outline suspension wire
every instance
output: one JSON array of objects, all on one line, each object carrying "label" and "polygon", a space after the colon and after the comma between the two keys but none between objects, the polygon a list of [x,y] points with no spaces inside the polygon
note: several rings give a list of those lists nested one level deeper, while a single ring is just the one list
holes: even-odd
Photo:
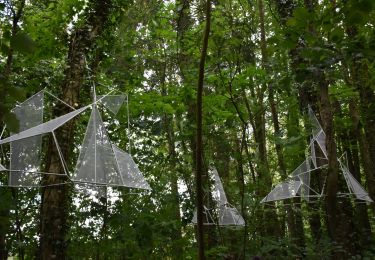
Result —
[{"label": "suspension wire", "polygon": [[127,127],[128,143],[128,150],[130,156],[131,154],[131,136],[130,123],[130,119],[129,102],[129,97],[127,92],[126,95],[127,111],[127,121],[128,129]]},{"label": "suspension wire", "polygon": [[64,101],[56,96],[45,89],[43,91],[57,100],[61,102],[67,106],[74,110],[76,110],[75,108]]},{"label": "suspension wire", "polygon": [[2,137],[5,131],[6,127],[5,124],[2,130],[0,135],[0,139],[2,139]]},{"label": "suspension wire", "polygon": [[63,168],[64,171],[66,176],[69,177],[69,171],[66,163],[61,150],[55,134],[53,130],[52,132],[52,135],[58,152]]}]

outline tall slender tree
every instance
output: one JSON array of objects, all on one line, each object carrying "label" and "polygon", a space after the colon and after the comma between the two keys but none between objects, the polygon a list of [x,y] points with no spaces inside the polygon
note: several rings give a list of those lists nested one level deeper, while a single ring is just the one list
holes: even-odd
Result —
[{"label": "tall slender tree", "polygon": [[204,194],[202,181],[204,172],[203,157],[203,142],[202,119],[203,109],[202,105],[203,93],[203,89],[205,68],[205,64],[207,53],[211,22],[211,1],[207,0],[206,5],[206,22],[203,39],[200,61],[199,66],[199,70],[197,90],[197,105],[196,112],[197,120],[196,118],[197,126],[196,135],[197,139],[196,146],[196,189],[197,216],[198,236],[197,242],[198,240],[199,255],[198,253],[199,259],[205,259],[204,251],[204,247],[203,212],[203,198]]},{"label": "tall slender tree", "polygon": [[[39,258],[44,259],[50,259],[54,258],[61,259],[66,259],[66,250],[68,241],[66,237],[68,230],[67,220],[68,216],[69,194],[69,185],[55,185],[67,181],[62,166],[59,162],[59,155],[57,150],[53,144],[53,140],[50,140],[48,149],[45,170],[47,172],[51,172],[58,173],[58,175],[45,175],[43,179],[42,197],[41,208],[40,243],[40,253]],[[64,72],[64,79],[60,87],[62,95],[60,97],[63,101],[72,106],[76,106],[81,103],[79,96],[87,71],[87,65],[86,58],[90,52],[94,49],[96,40],[104,30],[111,11],[112,1],[97,1],[89,2],[86,10],[84,24],[75,28],[70,41],[66,68]],[[75,121],[70,121],[59,129],[56,133],[57,140],[63,140],[60,144],[61,148],[61,152],[67,162],[71,159],[72,148],[75,126]],[[59,107],[54,112],[56,116],[69,112],[66,107]]]}]

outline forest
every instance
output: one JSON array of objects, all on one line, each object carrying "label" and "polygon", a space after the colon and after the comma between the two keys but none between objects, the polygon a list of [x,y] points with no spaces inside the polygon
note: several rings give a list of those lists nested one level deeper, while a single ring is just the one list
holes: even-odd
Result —
[{"label": "forest", "polygon": [[375,259],[375,95],[375,1],[371,0],[20,0],[0,0],[0,259],[293,259]]}]

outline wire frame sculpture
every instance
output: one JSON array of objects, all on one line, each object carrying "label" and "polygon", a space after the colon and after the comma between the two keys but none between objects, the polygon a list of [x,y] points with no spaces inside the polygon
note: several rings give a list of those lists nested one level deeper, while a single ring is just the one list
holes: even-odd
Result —
[{"label": "wire frame sculpture", "polygon": [[[10,137],[0,139],[0,144],[3,150],[3,146],[9,145],[9,168],[0,164],[0,171],[4,171],[9,173],[8,182],[8,186],[19,187],[40,187],[43,174],[58,174],[60,173],[41,172],[42,150],[42,144],[44,136],[49,136],[52,140],[59,155],[60,163],[68,180],[69,179],[75,183],[88,184],[100,186],[121,186],[149,190],[151,189],[149,185],[140,171],[130,154],[125,152],[111,142],[107,130],[99,112],[98,105],[104,106],[110,111],[114,113],[118,112],[125,99],[125,95],[106,95],[98,97],[97,99],[94,86],[94,102],[81,108],[75,109],[45,90],[42,90],[14,108],[12,112],[15,114],[19,122],[19,131],[16,133],[10,133]],[[55,131],[61,126],[90,109],[91,113],[75,169],[71,174],[66,163],[56,136]],[[45,94],[48,94],[57,100],[70,107],[73,111],[43,123],[43,112],[45,107],[44,100]]]},{"label": "wire frame sculpture", "polygon": [[[203,225],[209,225],[230,226],[244,226],[245,222],[243,218],[235,207],[234,207],[228,202],[223,186],[216,168],[209,168],[209,174],[211,178],[213,178],[212,196],[215,203],[215,208],[210,208],[204,207],[204,215]],[[197,211],[195,211],[192,221],[193,224],[197,224]]]},{"label": "wire frame sculpture", "polygon": [[[328,166],[328,156],[326,146],[326,135],[324,131],[310,106],[308,107],[308,113],[312,129],[312,137],[309,145],[307,148],[307,153],[311,153],[306,158],[289,176],[286,181],[276,185],[267,196],[262,199],[261,203],[271,202],[293,198],[300,197],[307,201],[311,198],[318,198],[323,196],[324,189],[320,193],[311,188],[310,184],[311,174],[315,171]],[[353,197],[360,201],[373,202],[373,201],[365,190],[349,171],[347,166],[343,162],[342,155],[338,160],[342,173],[347,185],[349,193],[339,193],[338,196],[343,196]],[[318,157],[317,154],[322,154],[324,157]]]}]

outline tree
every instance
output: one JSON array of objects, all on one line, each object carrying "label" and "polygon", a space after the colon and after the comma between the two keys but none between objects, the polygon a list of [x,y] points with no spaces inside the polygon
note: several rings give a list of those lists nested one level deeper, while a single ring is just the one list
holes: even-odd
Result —
[{"label": "tree", "polygon": [[[66,259],[66,251],[67,243],[66,236],[68,228],[67,224],[69,196],[69,187],[65,185],[54,187],[57,184],[66,182],[63,168],[59,162],[59,154],[53,143],[50,139],[48,155],[46,163],[45,172],[54,172],[62,175],[46,175],[43,179],[44,188],[42,188],[41,221],[40,259],[47,259],[55,258]],[[69,105],[74,106],[79,103],[79,96],[80,90],[85,78],[87,64],[86,59],[88,51],[93,50],[95,39],[101,34],[104,29],[108,19],[112,5],[111,1],[89,2],[89,7],[86,12],[86,18],[82,27],[77,27],[72,34],[68,53],[66,70],[64,72],[64,79],[61,84],[61,99]],[[59,129],[56,133],[57,140],[64,140],[61,144],[61,152],[67,162],[71,156],[75,125],[74,121],[70,121]],[[66,107],[59,107],[53,112],[58,116],[68,112]]]}]

